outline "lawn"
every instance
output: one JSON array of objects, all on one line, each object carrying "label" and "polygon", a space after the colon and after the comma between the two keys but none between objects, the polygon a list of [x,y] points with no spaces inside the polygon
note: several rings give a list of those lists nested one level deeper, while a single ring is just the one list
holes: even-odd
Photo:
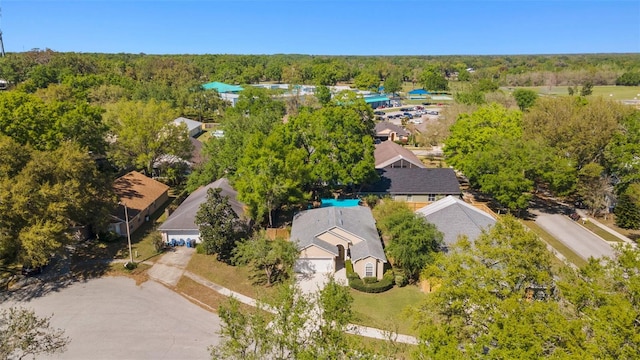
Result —
[{"label": "lawn", "polygon": [[416,306],[421,303],[425,296],[417,286],[406,286],[404,287],[395,287],[386,292],[378,294],[371,294],[361,292],[351,289],[351,294],[354,299],[352,307],[356,318],[354,322],[361,325],[383,329],[396,330],[402,334],[413,335],[417,335],[417,331],[413,328],[412,323],[404,311],[409,306]]},{"label": "lawn", "polygon": [[[636,98],[640,98],[640,87],[626,86],[594,86],[593,91],[591,96],[601,96],[610,98],[614,100],[628,100]],[[557,86],[553,87],[543,86],[537,87],[517,87],[518,88],[531,89],[536,91],[542,95],[558,95],[563,96],[568,95],[567,86]],[[516,87],[509,87],[509,89],[515,89]]]},{"label": "lawn", "polygon": [[609,242],[621,242],[622,240],[608,232],[591,222],[587,221],[583,223],[582,221],[577,221],[577,223],[584,227],[598,236]]},{"label": "lawn", "polygon": [[619,227],[615,225],[615,215],[611,215],[607,219],[599,218],[598,217],[597,221],[604,225],[621,234],[629,238],[637,243],[640,239],[640,230],[636,230],[624,229]]},{"label": "lawn", "polygon": [[581,267],[587,264],[587,261],[583,259],[576,254],[569,248],[561,242],[556,239],[549,234],[544,230],[537,225],[534,221],[522,221],[524,225],[531,229],[533,231],[544,241],[553,247],[557,251],[561,254],[570,262],[579,267]]},{"label": "lawn", "polygon": [[275,295],[276,288],[254,285],[249,278],[251,274],[249,268],[245,266],[231,266],[216,260],[214,256],[195,253],[187,266],[187,270],[199,275],[212,282],[252,298],[260,299],[261,297]]},{"label": "lawn", "polygon": [[394,359],[399,360],[412,358],[411,353],[417,350],[418,346],[401,343],[395,343],[395,344],[385,340],[376,339],[349,334],[347,334],[347,338],[350,343],[354,343],[356,347],[365,349],[378,354],[384,359]]}]

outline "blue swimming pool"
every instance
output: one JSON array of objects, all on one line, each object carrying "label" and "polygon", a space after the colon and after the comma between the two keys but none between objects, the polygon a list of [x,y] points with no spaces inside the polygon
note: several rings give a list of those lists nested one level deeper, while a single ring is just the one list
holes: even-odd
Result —
[{"label": "blue swimming pool", "polygon": [[321,207],[351,207],[358,206],[360,202],[360,199],[321,199]]}]

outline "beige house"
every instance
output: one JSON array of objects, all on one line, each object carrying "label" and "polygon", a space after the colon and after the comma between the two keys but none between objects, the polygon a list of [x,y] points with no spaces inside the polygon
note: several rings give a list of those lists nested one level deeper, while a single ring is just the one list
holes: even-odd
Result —
[{"label": "beige house", "polygon": [[132,171],[114,181],[114,191],[119,200],[120,204],[112,215],[109,230],[116,232],[117,234],[125,236],[127,234],[126,225],[127,221],[126,216],[128,216],[129,229],[131,233],[135,232],[140,226],[150,219],[151,215],[169,200],[168,194],[169,186],[148,177],[136,171]]},{"label": "beige house", "polygon": [[375,164],[375,169],[392,168],[427,168],[422,162],[413,152],[394,142],[389,140],[376,144],[374,152]]},{"label": "beige house", "polygon": [[356,206],[352,207],[327,207],[302,211],[294,216],[291,232],[291,241],[295,241],[300,251],[300,256],[293,269],[299,273],[332,273],[343,268],[346,260],[351,260],[355,271],[361,278],[368,277],[375,277],[380,280],[384,273],[384,266],[387,261],[371,211],[368,207]]}]

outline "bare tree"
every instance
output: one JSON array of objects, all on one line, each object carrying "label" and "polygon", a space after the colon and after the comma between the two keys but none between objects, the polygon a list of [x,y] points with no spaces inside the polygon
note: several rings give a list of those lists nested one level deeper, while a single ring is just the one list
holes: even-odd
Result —
[{"label": "bare tree", "polygon": [[70,339],[64,335],[64,330],[51,327],[50,320],[52,316],[40,318],[36,316],[34,311],[26,308],[18,307],[10,307],[12,308],[0,310],[0,359],[23,359],[29,357],[36,358],[36,355],[61,353],[65,351]]}]

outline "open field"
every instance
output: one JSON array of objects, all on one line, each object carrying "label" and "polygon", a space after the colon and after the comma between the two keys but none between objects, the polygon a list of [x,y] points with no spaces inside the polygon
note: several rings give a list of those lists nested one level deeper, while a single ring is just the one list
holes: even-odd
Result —
[{"label": "open field", "polygon": [[[589,97],[596,97],[600,96],[607,97],[614,100],[623,100],[640,99],[640,87],[635,86],[594,86],[592,95]],[[519,87],[517,88],[531,89],[537,91],[540,95],[563,96],[568,96],[568,86],[557,86],[553,87],[543,86],[538,87]],[[510,87],[501,89],[509,91],[516,88],[514,87]]]}]

